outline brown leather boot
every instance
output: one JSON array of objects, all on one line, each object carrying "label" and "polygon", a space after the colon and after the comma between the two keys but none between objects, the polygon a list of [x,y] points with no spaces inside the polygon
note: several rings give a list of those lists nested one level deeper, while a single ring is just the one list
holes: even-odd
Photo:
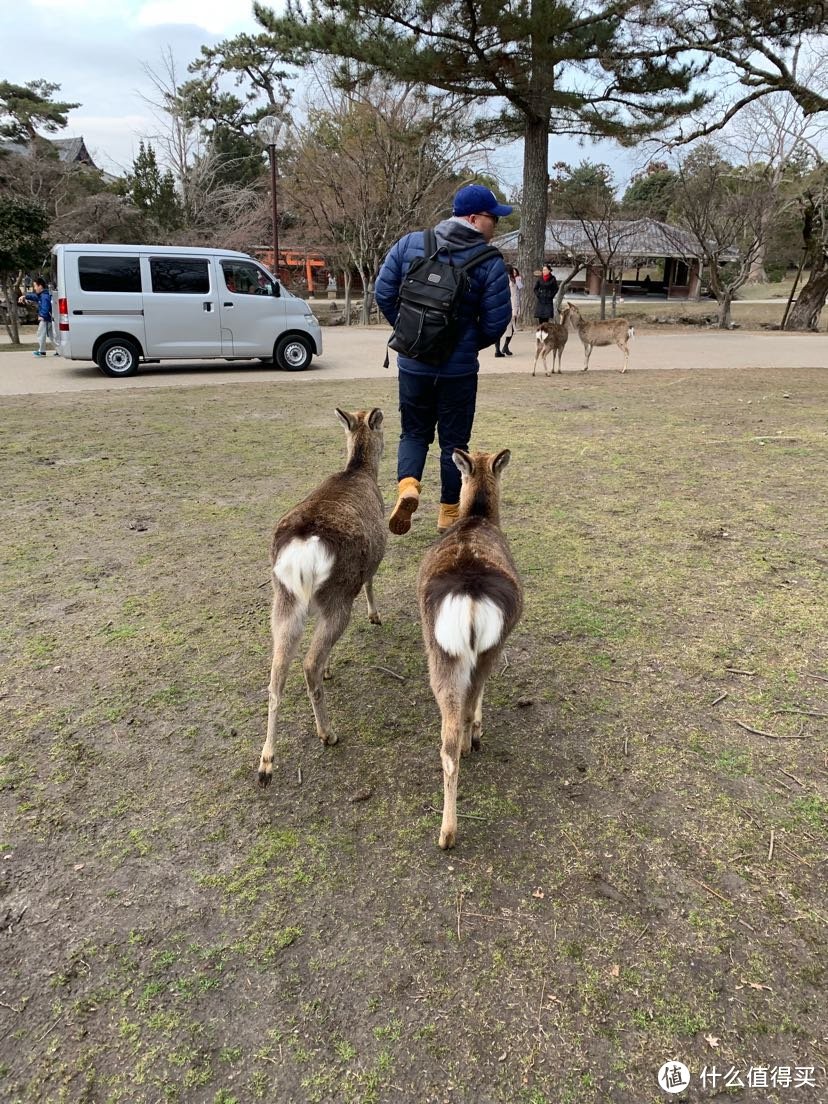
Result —
[{"label": "brown leather boot", "polygon": [[449,504],[441,502],[440,504],[437,529],[439,533],[444,533],[458,520],[459,514],[459,503]]},{"label": "brown leather boot", "polygon": [[413,477],[405,477],[398,482],[398,498],[389,519],[389,530],[396,535],[403,535],[411,529],[411,517],[418,507],[421,485],[419,481]]}]

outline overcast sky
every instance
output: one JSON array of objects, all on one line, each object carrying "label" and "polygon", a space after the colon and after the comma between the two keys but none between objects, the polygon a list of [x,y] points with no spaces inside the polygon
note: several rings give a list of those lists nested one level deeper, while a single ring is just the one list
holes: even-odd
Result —
[{"label": "overcast sky", "polygon": [[[69,114],[69,124],[60,137],[82,136],[97,166],[119,175],[131,168],[140,139],[151,135],[156,128],[151,109],[142,97],[154,94],[144,66],[163,72],[163,54],[171,49],[180,78],[185,78],[187,65],[199,55],[200,47],[244,31],[257,31],[249,0],[26,0],[22,5],[0,0],[0,77],[18,84],[41,78],[60,84],[59,98],[82,105]],[[609,143],[578,147],[574,141],[551,138],[550,161],[604,160],[613,167],[618,184],[625,184],[635,164],[630,154]],[[491,165],[507,191],[521,183],[522,145],[518,143],[495,154]]]}]

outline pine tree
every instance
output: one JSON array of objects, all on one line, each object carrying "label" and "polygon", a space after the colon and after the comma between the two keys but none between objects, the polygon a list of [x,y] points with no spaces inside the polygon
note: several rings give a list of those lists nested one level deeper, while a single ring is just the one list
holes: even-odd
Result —
[{"label": "pine tree", "polygon": [[139,151],[134,161],[132,174],[128,177],[127,194],[134,206],[139,210],[151,216],[163,230],[173,230],[181,225],[182,218],[181,205],[176,191],[174,179],[169,169],[162,176],[152,144],[145,145],[142,140],[139,144]]},{"label": "pine tree", "polygon": [[0,136],[23,142],[34,142],[38,137],[37,126],[51,134],[67,126],[67,113],[80,105],[76,103],[53,101],[52,96],[60,89],[60,85],[37,79],[20,86],[7,81],[0,81]]},{"label": "pine tree", "polygon": [[533,272],[542,261],[547,211],[547,171],[550,134],[610,137],[630,143],[707,102],[704,93],[691,93],[691,84],[704,64],[679,60],[669,48],[670,33],[661,23],[661,0],[598,0],[588,7],[577,0],[524,0],[506,7],[498,0],[412,0],[393,6],[381,0],[314,0],[306,10],[298,0],[281,19],[261,4],[254,4],[254,15],[269,34],[274,54],[299,64],[315,53],[354,61],[405,82],[425,84],[494,105],[478,127],[504,139],[524,139],[520,269]]}]

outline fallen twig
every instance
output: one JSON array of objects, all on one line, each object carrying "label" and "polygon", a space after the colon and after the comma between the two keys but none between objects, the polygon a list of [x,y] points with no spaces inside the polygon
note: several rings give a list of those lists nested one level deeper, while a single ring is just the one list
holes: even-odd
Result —
[{"label": "fallen twig", "polygon": [[756,676],[756,672],[728,667],[724,667],[725,671],[736,674],[754,677]]},{"label": "fallen twig", "polygon": [[774,714],[790,714],[801,715],[815,718],[828,719],[828,713],[809,710],[791,707],[785,707],[773,711]]},{"label": "fallen twig", "polygon": [[19,1015],[22,1011],[22,1008],[17,1008],[3,1001],[0,1001],[0,1006],[1,1006],[10,1010]]},{"label": "fallen twig", "polygon": [[809,676],[813,678],[821,681],[828,682],[828,676],[824,676],[813,672],[806,672]]},{"label": "fallen twig", "polygon": [[711,707],[715,706],[728,697],[728,692],[726,691],[721,694],[715,699],[711,703]]},{"label": "fallen twig", "polygon": [[461,918],[463,898],[463,893],[459,892],[457,899],[457,931],[458,943],[461,943]]},{"label": "fallen twig", "polygon": [[780,840],[780,846],[790,853],[791,855],[804,865],[811,867],[813,866],[813,864],[804,859],[798,854],[794,851],[786,844]]},{"label": "fallen twig", "polygon": [[784,774],[787,777],[791,779],[801,787],[806,788],[805,784],[798,778],[782,768],[778,768],[780,772]]},{"label": "fallen twig", "polygon": [[508,657],[504,651],[504,661],[505,659],[504,665],[499,674],[502,676],[503,674],[510,665]]},{"label": "fallen twig", "polygon": [[758,821],[754,818],[752,814],[742,806],[737,803],[736,802],[735,807],[741,811],[755,826],[761,830],[762,828]]},{"label": "fallen twig", "polygon": [[796,735],[779,735],[760,730],[734,718],[734,723],[749,732],[768,738],[781,740],[794,739],[805,739],[810,737],[802,732]]},{"label": "fallen twig", "polygon": [[[489,818],[478,814],[469,814],[457,812],[455,816],[470,819],[475,819],[488,822]],[[437,814],[442,814],[442,810],[430,806],[427,810]]]},{"label": "fallen twig", "polygon": [[690,877],[694,881],[708,892],[733,908],[733,903],[727,898],[717,891],[705,883],[697,879]]},{"label": "fallen twig", "polygon": [[372,665],[370,669],[373,669],[385,673],[402,682],[406,681],[406,677],[386,667],[378,665]]},{"label": "fallen twig", "polygon": [[628,746],[629,736],[625,735],[623,750],[624,755],[628,757]]},{"label": "fallen twig", "polygon": [[302,770],[300,766],[297,771],[298,784],[302,786]]},{"label": "fallen twig", "polygon": [[775,837],[775,833],[773,828],[770,833],[770,838],[768,854],[768,863],[772,860],[774,849]]},{"label": "fallen twig", "polygon": [[541,1035],[545,1036],[547,1035],[546,1031],[542,1028],[541,1021],[545,991],[545,978],[542,984],[542,988],[540,1000],[538,1008],[537,1022],[538,1030],[538,1039]]}]

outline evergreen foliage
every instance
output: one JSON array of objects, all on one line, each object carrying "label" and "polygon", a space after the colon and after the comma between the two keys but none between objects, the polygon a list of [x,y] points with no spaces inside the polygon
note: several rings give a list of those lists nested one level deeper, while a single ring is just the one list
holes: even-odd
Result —
[{"label": "evergreen foliage", "polygon": [[43,80],[36,80],[20,85],[0,80],[0,136],[27,143],[36,141],[38,127],[52,134],[67,126],[67,113],[80,105],[76,103],[56,101],[51,98],[60,89],[60,85]]}]

